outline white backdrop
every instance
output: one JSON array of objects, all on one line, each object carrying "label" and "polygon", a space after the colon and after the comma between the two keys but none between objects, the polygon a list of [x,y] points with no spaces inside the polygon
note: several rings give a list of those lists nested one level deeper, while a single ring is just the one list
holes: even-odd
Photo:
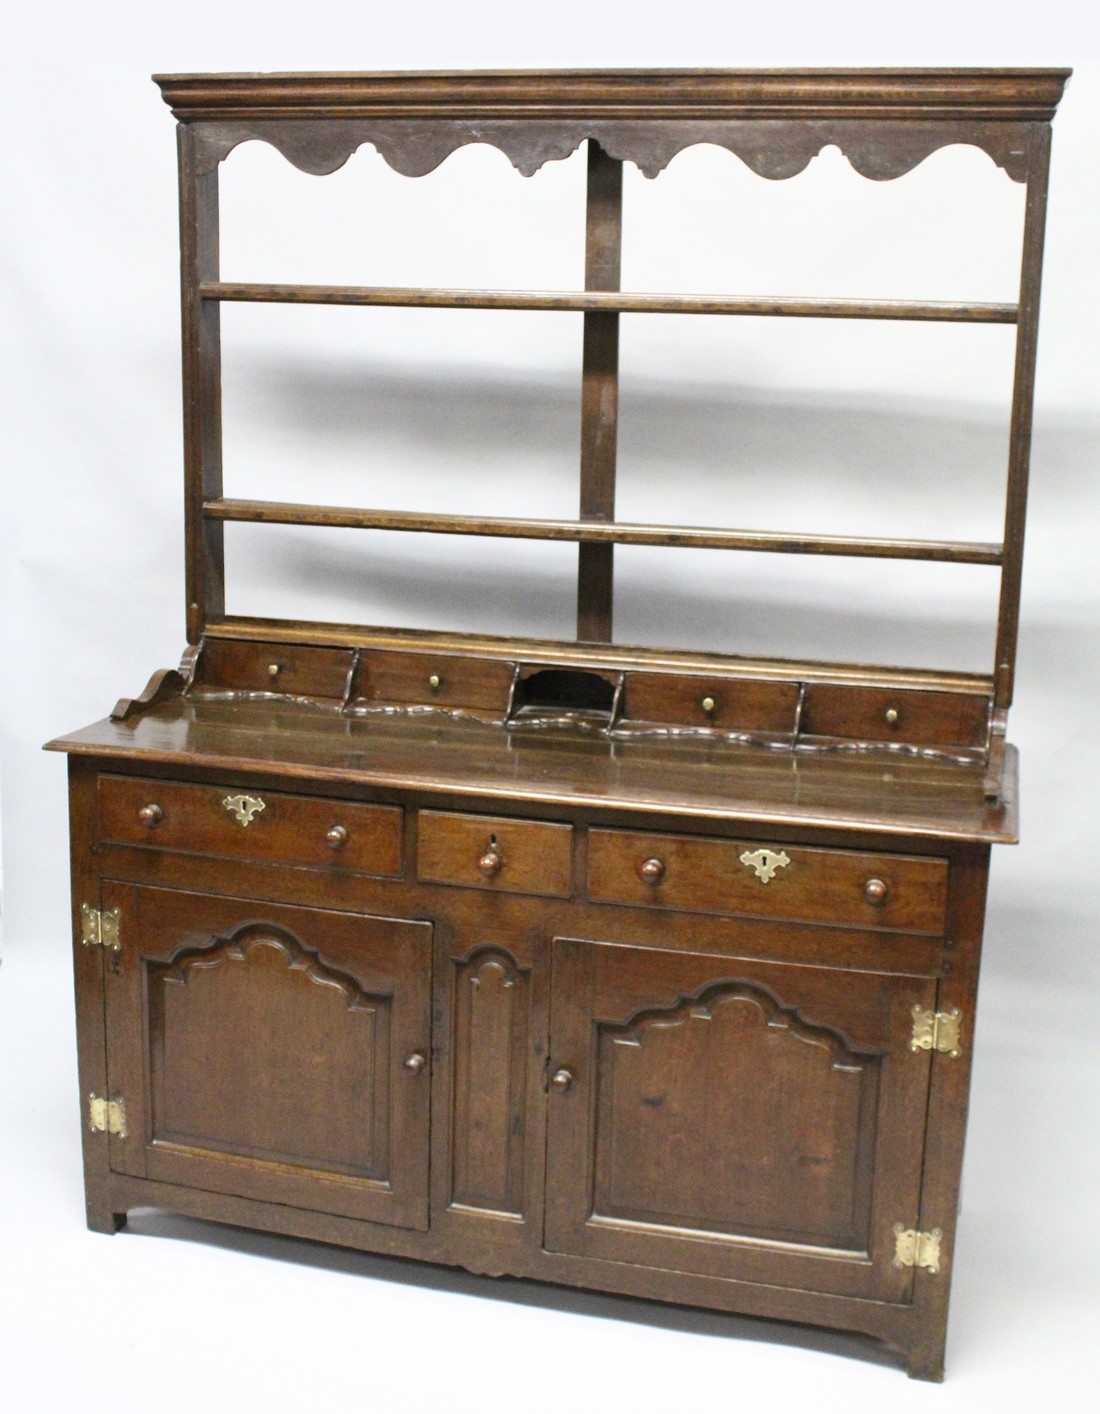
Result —
[{"label": "white backdrop", "polygon": [[[1045,6],[1039,37],[991,53],[978,11],[925,6],[926,41],[870,6],[799,8],[762,21],[686,3],[673,16],[563,3],[550,14],[485,3],[389,18],[317,3],[302,33],[280,9],[198,4],[183,10],[44,11],[8,57],[0,91],[5,431],[0,599],[5,961],[0,977],[0,1086],[11,1119],[0,1142],[0,1397],[10,1409],[106,1408],[135,1386],[164,1409],[293,1406],[507,1409],[514,1379],[539,1371],[527,1408],[589,1407],[591,1387],[636,1407],[764,1395],[783,1408],[811,1392],[820,1409],[1031,1407],[1041,1395],[1077,1409],[1098,1325],[1099,1058],[1094,1023],[1100,890],[1091,851],[1099,772],[1083,747],[1095,731],[1100,679],[1096,561],[1100,206],[1100,67],[1087,40]],[[149,1217],[114,1242],[83,1232],[68,956],[64,764],[39,744],[98,716],[177,656],[184,638],[173,122],[147,75],[155,70],[1005,62],[1079,65],[1056,123],[1019,681],[1010,735],[1023,749],[1023,844],[996,857],[946,1388],[913,1387],[864,1342],[440,1272]],[[745,321],[623,320],[622,515],[793,528],[995,539],[1011,349],[1008,331]],[[551,516],[574,512],[579,323],[574,316],[256,309],[225,313],[228,493]],[[790,183],[762,183],[725,152],[693,150],[653,184],[627,174],[624,286],[1011,299],[1019,190],[978,153],[953,149],[894,184],[866,183],[829,151]],[[420,183],[397,177],[369,150],[326,180],[307,177],[253,144],[224,166],[226,278],[576,287],[584,162],[555,163],[525,183],[497,152],[469,148]],[[620,639],[976,667],[989,663],[989,584],[980,571],[826,564],[636,552],[621,556]],[[231,609],[568,634],[572,562],[558,547],[493,547],[245,529],[231,536]],[[121,1371],[106,1375],[101,1342],[121,1341]],[[998,6],[1002,33],[1030,7]]]}]

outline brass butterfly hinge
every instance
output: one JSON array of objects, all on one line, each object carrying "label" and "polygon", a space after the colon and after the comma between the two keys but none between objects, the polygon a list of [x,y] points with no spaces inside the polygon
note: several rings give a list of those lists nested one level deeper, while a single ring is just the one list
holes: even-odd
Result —
[{"label": "brass butterfly hinge", "polygon": [[775,852],[769,849],[763,848],[751,852],[747,851],[740,855],[740,862],[755,873],[758,879],[766,885],[774,877],[778,869],[787,867],[791,861],[784,851]]},{"label": "brass butterfly hinge", "polygon": [[94,1094],[89,1095],[89,1127],[94,1132],[105,1132],[120,1138],[128,1137],[124,1102],[120,1099],[109,1100]]},{"label": "brass butterfly hinge", "polygon": [[961,1012],[957,1007],[945,1012],[925,1010],[917,1004],[912,1007],[913,1023],[910,1045],[911,1051],[934,1050],[951,1058],[958,1057],[960,1050]]},{"label": "brass butterfly hinge", "polygon": [[893,1263],[894,1268],[923,1268],[933,1275],[940,1271],[940,1246],[943,1234],[941,1228],[934,1228],[927,1232],[907,1229],[900,1223],[896,1223],[893,1229],[895,1236],[895,1252]]},{"label": "brass butterfly hinge", "polygon": [[120,938],[120,908],[99,910],[84,902],[81,906],[81,939],[84,946],[101,946],[107,949],[118,951],[121,947]]}]

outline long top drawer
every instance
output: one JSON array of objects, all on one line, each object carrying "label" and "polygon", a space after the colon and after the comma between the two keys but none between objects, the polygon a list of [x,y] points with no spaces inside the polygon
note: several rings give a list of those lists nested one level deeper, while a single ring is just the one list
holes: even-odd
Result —
[{"label": "long top drawer", "polygon": [[739,841],[594,828],[589,834],[587,895],[595,902],[664,907],[704,913],[731,913],[941,934],[945,925],[948,865],[943,859],[803,847],[756,840]]},{"label": "long top drawer", "polygon": [[316,867],[328,867],[386,877],[399,876],[402,870],[402,809],[395,807],[307,797],[272,792],[104,775],[98,783],[99,838],[108,842]]}]

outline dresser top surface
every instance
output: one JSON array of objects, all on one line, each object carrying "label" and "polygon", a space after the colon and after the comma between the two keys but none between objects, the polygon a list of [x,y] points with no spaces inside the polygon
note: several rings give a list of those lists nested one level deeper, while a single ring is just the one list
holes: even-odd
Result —
[{"label": "dresser top surface", "polygon": [[752,821],[779,826],[994,843],[1017,840],[1016,752],[1007,748],[1000,800],[986,799],[981,766],[881,750],[775,750],[728,741],[661,735],[624,740],[575,729],[505,728],[434,710],[385,711],[357,717],[292,702],[216,700],[186,697],[163,703],[129,721],[104,720],[49,743],[50,749],[161,770],[175,768],[275,775],[304,783],[404,790],[514,803],[522,808],[550,805],[724,821]]}]

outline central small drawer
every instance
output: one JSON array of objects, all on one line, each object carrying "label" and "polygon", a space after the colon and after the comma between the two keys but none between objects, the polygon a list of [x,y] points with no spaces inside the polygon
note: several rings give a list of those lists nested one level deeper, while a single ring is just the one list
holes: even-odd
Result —
[{"label": "central small drawer", "polygon": [[562,898],[571,896],[572,827],[567,824],[423,810],[419,816],[417,875],[419,880]]},{"label": "central small drawer", "polygon": [[394,807],[242,789],[231,785],[211,786],[101,775],[98,782],[99,839],[106,842],[313,867],[327,867],[385,877],[398,877],[402,872],[402,809]]},{"label": "central small drawer", "polygon": [[588,896],[593,902],[656,906],[703,913],[738,913],[793,920],[892,929],[942,935],[945,925],[948,866],[947,860],[805,847],[798,845],[593,829],[588,840]]}]

